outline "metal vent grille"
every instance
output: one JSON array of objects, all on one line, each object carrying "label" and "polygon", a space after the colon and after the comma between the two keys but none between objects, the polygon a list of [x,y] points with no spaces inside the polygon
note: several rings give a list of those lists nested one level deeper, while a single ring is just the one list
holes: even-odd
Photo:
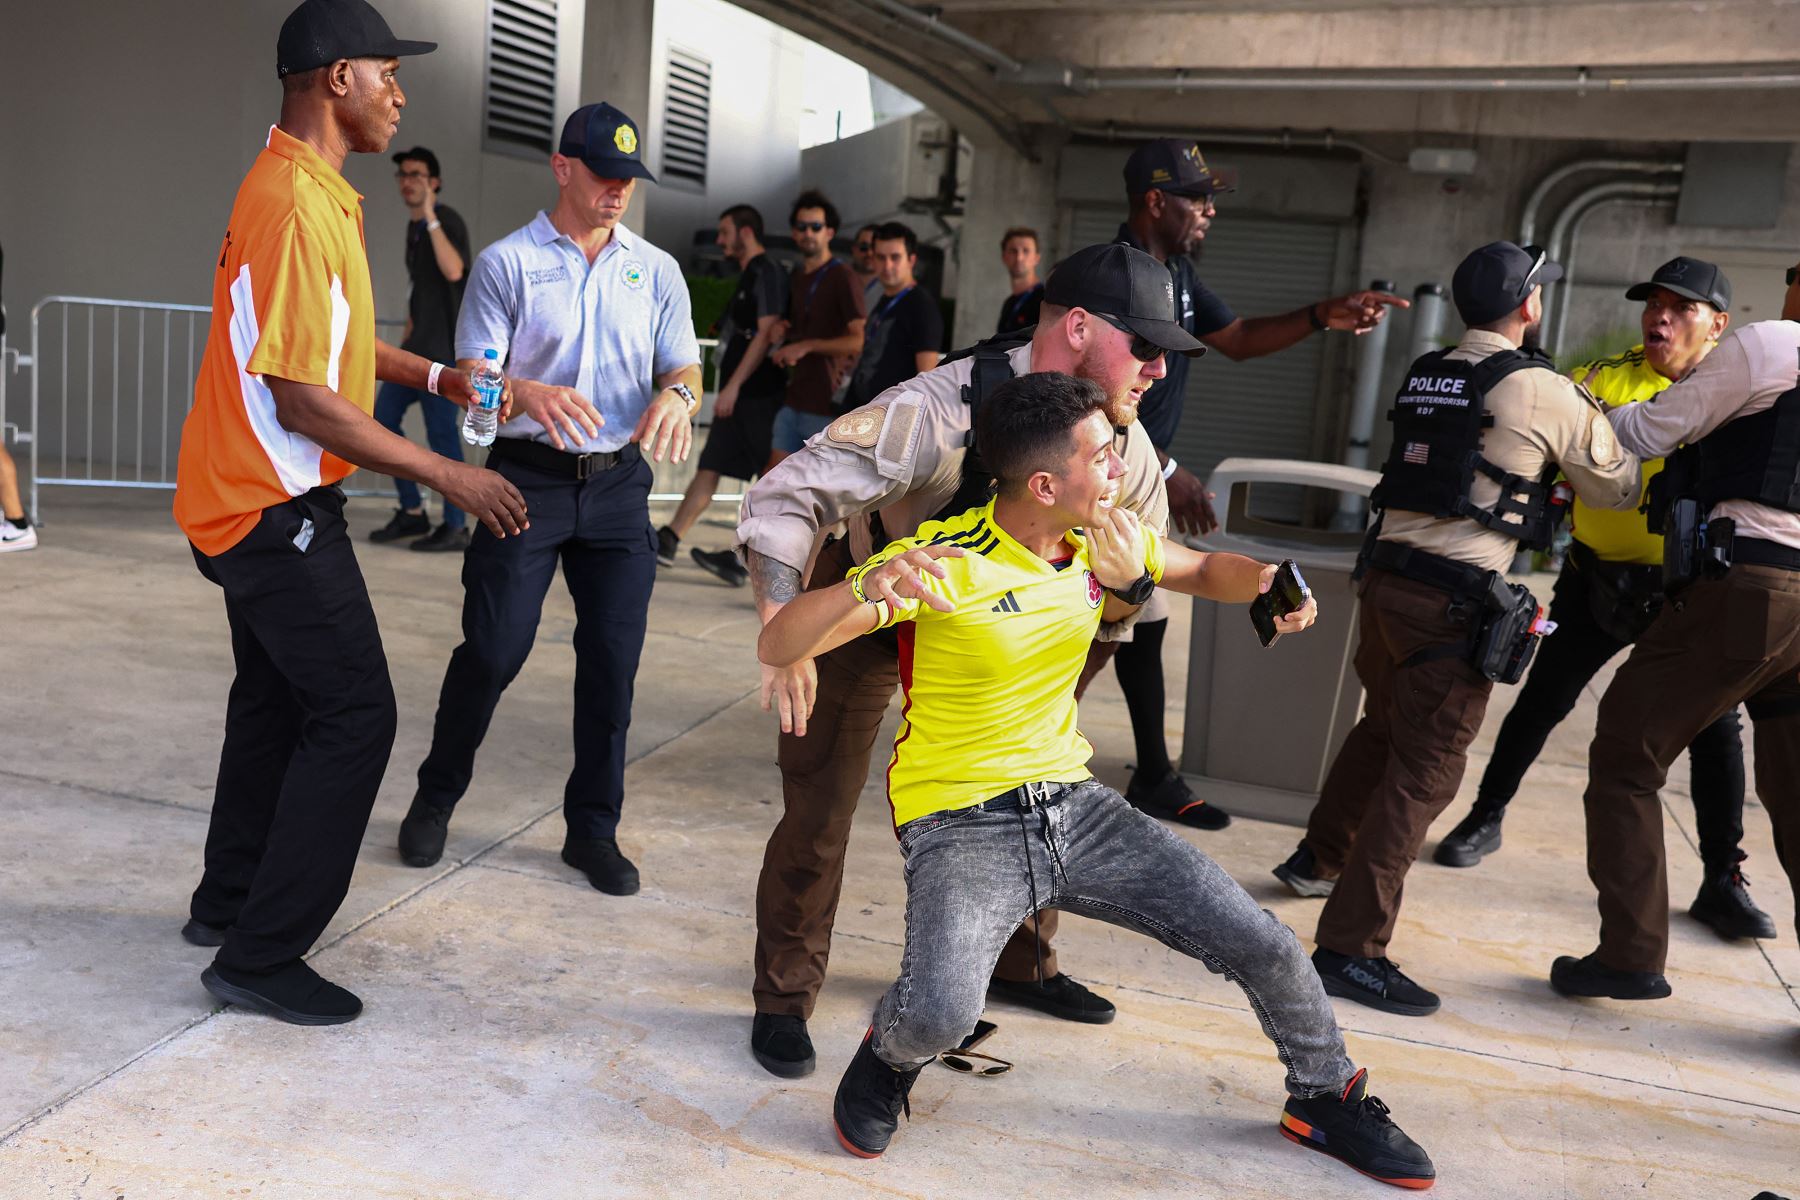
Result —
[{"label": "metal vent grille", "polygon": [[706,181],[712,66],[709,60],[671,48],[665,87],[662,139],[662,170],[665,177],[679,180],[704,188]]},{"label": "metal vent grille", "polygon": [[558,0],[492,0],[489,15],[485,96],[485,129],[488,140],[550,153],[556,149],[555,103],[558,38]]}]

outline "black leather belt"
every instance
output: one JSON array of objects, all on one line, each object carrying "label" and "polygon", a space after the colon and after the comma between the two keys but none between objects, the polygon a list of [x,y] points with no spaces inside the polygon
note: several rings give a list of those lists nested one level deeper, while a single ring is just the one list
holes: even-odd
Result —
[{"label": "black leather belt", "polygon": [[1486,596],[1492,573],[1462,562],[1390,541],[1376,540],[1365,555],[1368,563],[1406,578],[1458,596]]},{"label": "black leather belt", "polygon": [[489,448],[490,457],[516,462],[548,474],[580,481],[642,459],[640,447],[634,442],[617,451],[576,454],[559,451],[546,444],[518,438],[499,438]]},{"label": "black leather belt", "polygon": [[1748,564],[1769,566],[1800,571],[1800,550],[1782,543],[1742,535],[1732,538],[1729,552],[1732,565]]}]

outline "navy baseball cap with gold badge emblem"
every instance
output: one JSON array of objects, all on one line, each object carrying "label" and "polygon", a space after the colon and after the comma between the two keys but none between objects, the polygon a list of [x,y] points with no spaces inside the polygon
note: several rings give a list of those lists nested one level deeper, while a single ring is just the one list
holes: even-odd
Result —
[{"label": "navy baseball cap with gold badge emblem", "polygon": [[571,113],[563,126],[558,151],[564,157],[579,159],[599,178],[616,179],[636,177],[655,182],[655,176],[644,166],[641,156],[642,147],[637,124],[621,111],[609,104],[602,102],[584,106]]},{"label": "navy baseball cap with gold badge emblem", "polygon": [[1189,140],[1169,138],[1155,140],[1139,146],[1127,160],[1123,171],[1128,195],[1139,195],[1155,190],[1191,198],[1208,197],[1223,191],[1235,191],[1237,184],[1236,172],[1229,169],[1213,169],[1207,164],[1197,143]]}]

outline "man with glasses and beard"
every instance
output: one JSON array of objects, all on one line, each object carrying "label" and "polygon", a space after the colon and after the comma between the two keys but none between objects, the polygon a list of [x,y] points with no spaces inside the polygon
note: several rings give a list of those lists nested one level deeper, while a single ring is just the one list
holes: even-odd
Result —
[{"label": "man with glasses and beard", "polygon": [[847,382],[863,346],[865,308],[852,269],[831,255],[831,245],[840,218],[836,207],[818,191],[806,191],[796,198],[790,213],[791,233],[803,259],[790,278],[789,319],[777,329],[778,346],[769,356],[778,368],[793,368],[783,404],[773,423],[771,466],[801,449],[807,440],[825,428],[836,413],[835,398]]},{"label": "man with glasses and beard", "polygon": [[[766,624],[804,589],[833,586],[853,564],[938,515],[960,513],[987,501],[990,477],[968,450],[973,406],[984,386],[1035,371],[1062,371],[1100,385],[1124,465],[1118,501],[1159,534],[1166,526],[1166,500],[1153,446],[1135,420],[1139,398],[1165,370],[1165,352],[1200,353],[1203,348],[1174,325],[1166,271],[1152,257],[1121,245],[1098,245],[1076,252],[1051,274],[1033,339],[1004,351],[960,356],[889,390],[832,422],[824,434],[762,478],[745,499],[739,530],[760,618]],[[780,668],[763,667],[762,703],[779,709],[784,812],[769,838],[758,886],[752,1051],[764,1068],[785,1078],[807,1075],[816,1064],[807,1024],[824,979],[850,828],[869,769],[874,740],[903,671],[896,637],[886,630]],[[1026,920],[998,957],[990,994],[1069,1020],[1100,1024],[1114,1019],[1115,1007],[1060,971],[1048,943],[1056,924],[1054,911]],[[848,536],[821,539],[820,534],[848,521]],[[1115,636],[1132,617],[1125,615],[1100,636]]]},{"label": "man with glasses and beard", "polygon": [[1327,898],[1317,926],[1313,960],[1328,993],[1389,1012],[1422,1017],[1438,1010],[1440,999],[1401,972],[1386,954],[1396,926],[1405,879],[1432,822],[1454,798],[1495,677],[1476,662],[1493,608],[1487,599],[1522,544],[1546,544],[1555,519],[1549,490],[1559,468],[1581,498],[1596,509],[1634,508],[1641,492],[1639,460],[1618,446],[1602,404],[1538,352],[1542,285],[1560,278],[1562,269],[1537,250],[1497,241],[1468,254],[1453,276],[1453,298],[1467,331],[1455,350],[1427,355],[1411,364],[1392,413],[1395,443],[1372,501],[1379,514],[1359,562],[1360,636],[1353,664],[1367,696],[1363,716],[1339,750],[1299,848],[1273,873],[1297,895]]}]

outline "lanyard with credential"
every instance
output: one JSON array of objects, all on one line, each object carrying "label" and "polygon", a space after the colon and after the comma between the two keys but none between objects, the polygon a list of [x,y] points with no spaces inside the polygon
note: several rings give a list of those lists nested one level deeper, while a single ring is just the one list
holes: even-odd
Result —
[{"label": "lanyard with credential", "polygon": [[834,258],[816,272],[806,293],[802,308],[802,319],[810,316],[811,305],[819,286],[827,275],[835,268],[841,265],[841,261]]},{"label": "lanyard with credential", "polygon": [[1010,298],[1006,305],[1006,319],[1009,323],[1017,321],[1022,313],[1023,309],[1033,296],[1038,293],[1039,287],[1034,286],[1024,292]]},{"label": "lanyard with credential", "polygon": [[910,285],[878,305],[875,311],[867,320],[870,332],[890,315],[893,310],[898,304],[916,285]]}]

